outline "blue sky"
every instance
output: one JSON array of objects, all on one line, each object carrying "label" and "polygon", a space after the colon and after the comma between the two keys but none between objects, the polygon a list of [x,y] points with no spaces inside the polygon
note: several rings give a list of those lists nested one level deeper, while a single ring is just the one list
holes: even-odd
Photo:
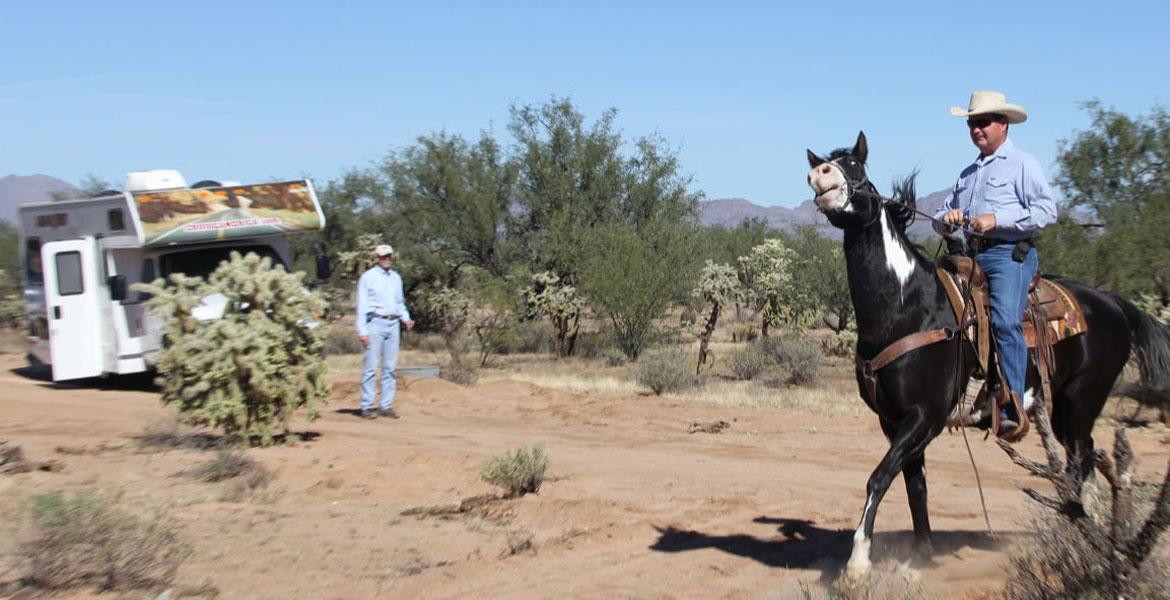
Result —
[{"label": "blue sky", "polygon": [[439,129],[473,138],[484,128],[507,140],[508,107],[567,95],[592,121],[609,106],[618,109],[617,125],[628,138],[657,133],[677,150],[684,170],[709,199],[741,196],[759,204],[792,206],[807,198],[805,147],[821,152],[851,143],[862,128],[870,139],[870,174],[884,191],[892,178],[918,167],[922,194],[947,187],[974,154],[962,122],[946,112],[951,105],[965,106],[972,89],[1000,89],[1030,112],[1029,122],[1012,128],[1012,138],[1054,172],[1058,141],[1089,125],[1079,103],[1092,98],[1136,116],[1170,100],[1169,8],[1162,2],[959,3],[906,2],[890,8],[874,2],[217,2],[155,2],[2,2],[0,18],[0,175],[44,173],[76,183],[89,172],[118,184],[126,170],[177,168],[191,181],[207,178],[249,182],[307,175],[322,183]]}]

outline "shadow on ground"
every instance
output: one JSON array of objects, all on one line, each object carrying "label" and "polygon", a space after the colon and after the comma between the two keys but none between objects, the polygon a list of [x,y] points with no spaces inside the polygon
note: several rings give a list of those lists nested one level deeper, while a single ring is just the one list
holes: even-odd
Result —
[{"label": "shadow on ground", "polygon": [[[760,538],[746,534],[724,535],[710,535],[697,531],[669,527],[665,528],[655,527],[661,537],[649,548],[661,552],[680,552],[712,548],[754,560],[765,565],[776,567],[821,570],[821,581],[829,582],[835,580],[844,569],[852,547],[853,530],[817,528],[812,521],[762,516],[752,520],[757,523],[778,525],[779,538]],[[936,556],[953,553],[965,547],[983,550],[997,550],[1010,540],[1003,536],[995,537],[985,532],[961,531],[933,531],[932,539]],[[872,557],[875,562],[892,558],[902,563],[915,559],[913,531],[877,532],[874,537]]]}]

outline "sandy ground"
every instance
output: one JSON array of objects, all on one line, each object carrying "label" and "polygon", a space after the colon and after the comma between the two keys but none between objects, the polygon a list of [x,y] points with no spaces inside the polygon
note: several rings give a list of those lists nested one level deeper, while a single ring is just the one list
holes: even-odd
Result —
[{"label": "sandy ground", "polygon": [[[21,445],[30,459],[63,461],[64,472],[0,476],[1,539],[16,540],[27,496],[40,491],[89,487],[139,506],[166,506],[195,547],[195,555],[180,568],[179,579],[212,578],[224,598],[800,598],[800,583],[833,581],[847,558],[868,475],[886,448],[875,419],[865,414],[833,417],[779,408],[734,408],[652,396],[598,397],[551,390],[506,378],[463,388],[437,379],[406,379],[397,404],[403,419],[364,421],[351,413],[358,400],[354,382],[338,380],[332,400],[316,423],[295,425],[311,439],[280,447],[246,451],[277,474],[265,492],[235,502],[222,500],[226,484],[200,483],[180,473],[212,456],[198,449],[145,450],[132,441],[148,421],[171,415],[148,386],[123,382],[103,387],[58,386],[27,376],[20,354],[0,354],[0,438]],[[937,553],[933,564],[916,566],[917,577],[930,595],[953,597],[996,597],[1011,540],[1020,538],[1030,504],[1011,482],[1025,478],[991,442],[970,434],[996,536],[987,533],[962,435],[944,433],[928,450],[930,497]],[[530,443],[542,443],[551,459],[550,479],[538,493],[451,517],[401,516],[410,507],[450,502],[493,491],[479,477],[480,463],[495,454]],[[880,509],[873,555],[879,576],[909,557],[910,519],[901,482],[895,483]],[[1132,436],[1145,478],[1156,477],[1167,461],[1164,428],[1133,430]],[[690,421],[730,421],[724,433],[687,433]],[[18,575],[10,560],[0,562],[0,583],[13,581]],[[1038,456],[1038,439],[1032,435],[1022,446]],[[1099,443],[1112,437],[1104,425],[1096,434]],[[852,395],[840,402],[861,403]]]}]

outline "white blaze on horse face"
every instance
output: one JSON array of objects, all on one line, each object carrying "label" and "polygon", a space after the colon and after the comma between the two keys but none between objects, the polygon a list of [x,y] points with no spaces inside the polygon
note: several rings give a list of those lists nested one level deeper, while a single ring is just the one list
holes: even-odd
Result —
[{"label": "white blaze on horse face", "polygon": [[810,186],[816,195],[814,201],[819,210],[823,212],[852,212],[852,206],[848,203],[849,193],[847,180],[841,168],[829,161],[809,170],[808,181]]},{"label": "white blaze on horse face", "polygon": [[881,214],[881,222],[883,237],[883,247],[887,267],[893,272],[900,285],[900,295],[904,293],[904,287],[909,280],[915,268],[915,263],[910,253],[898,239],[893,229],[893,224],[889,222],[886,212],[883,210]]}]

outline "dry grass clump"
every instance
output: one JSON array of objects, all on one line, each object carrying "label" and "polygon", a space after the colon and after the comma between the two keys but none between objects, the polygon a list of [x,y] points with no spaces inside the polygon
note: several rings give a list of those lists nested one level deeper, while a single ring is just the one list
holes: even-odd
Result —
[{"label": "dry grass clump", "polygon": [[649,388],[657,395],[684,390],[698,385],[699,379],[695,374],[689,355],[677,350],[668,350],[649,353],[640,359],[633,367],[633,373],[636,381],[640,384]]},{"label": "dry grass clump", "polygon": [[272,472],[258,462],[236,449],[220,449],[214,458],[200,465],[186,474],[203,482],[214,483],[231,481],[220,499],[227,502],[235,502],[258,493],[267,488],[274,478]]},{"label": "dry grass clump", "polygon": [[472,385],[478,381],[479,374],[478,369],[465,364],[449,363],[441,368],[440,373],[440,377],[445,380],[464,386]]},{"label": "dry grass clump", "polygon": [[364,353],[364,348],[353,326],[339,323],[325,326],[321,330],[323,345],[323,351],[326,356],[358,354]]},{"label": "dry grass clump", "polygon": [[203,450],[226,446],[239,440],[204,432],[180,422],[176,415],[168,418],[155,418],[147,421],[140,433],[132,438],[140,448],[150,450],[192,449]]},{"label": "dry grass clump", "polygon": [[534,445],[529,448],[522,447],[510,452],[505,453],[485,461],[481,467],[481,476],[486,482],[504,489],[506,497],[514,498],[537,492],[543,483],[548,464],[548,459],[542,445]]},{"label": "dry grass clump", "polygon": [[857,580],[842,577],[827,586],[812,585],[804,583],[799,584],[799,593],[792,596],[804,600],[926,600],[931,597],[920,584],[918,574],[902,565],[898,565],[890,570],[873,572],[868,578]]},{"label": "dry grass clump", "polygon": [[33,495],[31,502],[31,532],[19,548],[19,556],[25,567],[24,581],[33,586],[56,589],[95,584],[102,590],[149,588],[170,582],[181,563],[190,556],[191,550],[165,515],[159,511],[143,515],[88,490],[68,496],[59,491]]}]

